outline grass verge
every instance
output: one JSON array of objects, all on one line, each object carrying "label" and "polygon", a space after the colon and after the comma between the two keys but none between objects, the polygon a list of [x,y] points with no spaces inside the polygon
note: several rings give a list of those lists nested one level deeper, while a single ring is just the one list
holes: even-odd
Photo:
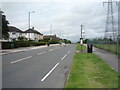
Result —
[{"label": "grass verge", "polygon": [[[77,44],[76,50],[81,50],[81,45],[79,44]],[[82,50],[86,50],[87,49],[85,45],[82,45]]]},{"label": "grass verge", "polygon": [[109,52],[111,52],[115,54],[120,54],[119,49],[118,51],[118,47],[120,47],[120,46],[119,46],[115,44],[94,44],[95,47],[105,50]]},{"label": "grass verge", "polygon": [[[65,88],[118,88],[118,78],[120,77],[116,71],[115,71],[107,64],[101,59],[99,57],[92,53],[76,53],[75,57],[74,55],[74,60],[71,71],[69,78],[66,84]],[[78,45],[77,50],[79,46],[80,45]]]}]

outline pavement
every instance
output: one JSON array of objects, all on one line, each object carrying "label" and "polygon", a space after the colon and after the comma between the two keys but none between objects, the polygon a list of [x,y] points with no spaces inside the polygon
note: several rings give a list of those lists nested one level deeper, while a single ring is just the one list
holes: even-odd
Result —
[{"label": "pavement", "polygon": [[69,44],[64,47],[64,46],[57,45],[41,48],[27,50],[24,52],[20,52],[5,54],[2,55],[2,87],[5,88],[64,88],[64,85],[66,81],[69,71],[69,70],[71,67],[71,66],[75,52],[76,45],[74,44]]},{"label": "pavement", "polygon": [[[35,46],[27,47],[23,47],[11,49],[1,49],[0,51],[0,55],[8,54],[13,53],[20,52],[29,51],[30,50],[43,48],[48,47],[47,45],[44,45],[40,46]],[[49,45],[52,46],[56,46],[60,44],[51,44],[53,45]]]},{"label": "pavement", "polygon": [[104,50],[93,47],[93,53],[94,53],[104,60],[107,64],[111,66],[112,68],[113,69],[118,72],[118,55],[105,51]]}]

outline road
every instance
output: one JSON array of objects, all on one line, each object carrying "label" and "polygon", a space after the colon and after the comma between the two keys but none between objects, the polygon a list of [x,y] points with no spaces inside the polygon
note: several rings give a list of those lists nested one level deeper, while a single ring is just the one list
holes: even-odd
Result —
[{"label": "road", "polygon": [[2,56],[2,64],[3,62],[2,69],[3,71],[2,76],[2,87],[5,88],[63,88],[66,80],[67,75],[72,63],[76,45],[72,44],[70,46],[70,44],[65,47],[59,45],[57,46],[50,46],[45,48],[35,49],[23,52],[14,53],[5,55]]}]

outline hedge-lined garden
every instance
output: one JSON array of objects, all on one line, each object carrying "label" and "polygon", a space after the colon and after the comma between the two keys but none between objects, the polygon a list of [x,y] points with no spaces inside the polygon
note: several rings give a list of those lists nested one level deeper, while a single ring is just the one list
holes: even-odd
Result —
[{"label": "hedge-lined garden", "polygon": [[21,41],[17,41],[13,42],[2,42],[2,49],[10,49],[14,48],[25,47],[36,46],[45,45],[47,43],[43,42],[35,42],[25,41],[19,42]]},{"label": "hedge-lined garden", "polygon": [[48,38],[44,39],[45,40],[40,40],[37,42],[36,42],[32,40],[26,41],[25,42],[24,37],[19,37],[17,41],[9,42],[2,42],[2,49],[10,49],[15,48],[24,47],[37,46],[46,45],[46,43],[49,47],[49,44],[56,44],[62,42],[67,43],[71,43],[71,41],[66,39],[60,40],[56,40]]}]

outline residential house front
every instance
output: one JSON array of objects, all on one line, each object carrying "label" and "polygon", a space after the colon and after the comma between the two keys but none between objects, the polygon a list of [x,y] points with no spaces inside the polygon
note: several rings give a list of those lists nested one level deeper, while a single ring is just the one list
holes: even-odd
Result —
[{"label": "residential house front", "polygon": [[9,39],[9,41],[15,41],[19,39],[17,38],[23,36],[24,38],[24,32],[21,30],[13,26],[9,26],[8,29],[9,27],[9,32],[8,32],[10,36]]},{"label": "residential house front", "polygon": [[25,38],[28,40],[32,40],[36,41],[43,40],[43,34],[42,34],[36,30],[35,31],[34,27],[31,29],[29,29],[24,32],[25,34]]}]

